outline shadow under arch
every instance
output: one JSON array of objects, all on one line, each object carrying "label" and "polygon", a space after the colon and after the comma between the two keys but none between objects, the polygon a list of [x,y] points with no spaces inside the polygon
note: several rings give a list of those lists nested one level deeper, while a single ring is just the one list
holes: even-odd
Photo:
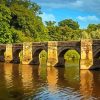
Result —
[{"label": "shadow under arch", "polygon": [[[72,48],[72,49],[69,48],[69,49],[63,49],[62,51],[59,52],[59,54],[58,54],[58,62],[56,66],[58,66],[58,67],[65,67],[65,62],[66,60],[64,59],[64,56],[67,52],[72,50],[78,53],[78,55],[80,55],[80,52],[77,50]],[[75,56],[70,57],[72,58],[73,61],[75,59]],[[79,59],[80,59],[80,56]],[[73,53],[73,52],[72,53]],[[74,54],[73,54],[74,55]]]},{"label": "shadow under arch", "polygon": [[18,49],[14,51],[13,54],[13,58],[12,62],[15,63],[20,63],[21,61],[22,55],[20,53],[23,51],[20,49]]},{"label": "shadow under arch", "polygon": [[93,58],[93,66],[90,68],[95,69],[100,69],[100,50],[98,50],[98,51],[94,53]]},{"label": "shadow under arch", "polygon": [[5,50],[3,49],[1,50],[0,51],[0,62],[4,62],[5,60]]},{"label": "shadow under arch", "polygon": [[[32,59],[31,63],[35,65],[39,65],[40,63],[40,56],[39,56],[42,51],[45,51],[47,54],[47,51],[41,48],[36,50],[35,50],[32,55]],[[47,61],[46,60],[46,62],[47,62]]]},{"label": "shadow under arch", "polygon": [[100,50],[98,51],[94,54],[94,58],[97,59],[100,57]]}]

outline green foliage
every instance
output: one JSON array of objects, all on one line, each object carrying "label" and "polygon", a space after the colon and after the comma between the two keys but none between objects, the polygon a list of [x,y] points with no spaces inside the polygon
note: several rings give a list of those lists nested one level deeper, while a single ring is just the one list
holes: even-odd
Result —
[{"label": "green foliage", "polygon": [[23,33],[23,32],[19,30],[16,30],[13,28],[11,29],[13,34],[12,35],[12,43],[16,43],[25,42],[27,41],[32,42],[33,40],[31,37],[27,36],[24,34]]},{"label": "green foliage", "polygon": [[55,25],[55,24],[54,20],[52,23],[52,21],[48,21],[47,23],[46,21],[46,26],[48,30],[49,38],[49,40],[54,41],[60,41],[73,40],[79,40],[81,37],[81,30],[80,29],[74,30],[71,28],[67,26],[69,25],[62,26],[64,25],[58,25],[60,26]]},{"label": "green foliage", "polygon": [[45,21],[46,26],[49,26],[47,27],[52,26],[50,27],[55,26],[55,23],[57,22],[53,21]]},{"label": "green foliage", "polygon": [[97,25],[93,24],[89,24],[87,28],[89,32],[90,31],[94,31],[97,30]]},{"label": "green foliage", "polygon": [[100,29],[99,29],[95,31],[91,31],[90,34],[92,39],[100,39]]},{"label": "green foliage", "polygon": [[7,42],[11,43],[28,41],[39,41],[48,40],[49,38],[48,33],[47,35],[47,30],[44,25],[41,18],[37,15],[42,12],[40,10],[40,5],[39,7],[36,3],[32,2],[29,1],[31,0],[4,0],[6,1],[1,1],[0,8],[0,42],[3,43],[9,43]]},{"label": "green foliage", "polygon": [[75,50],[69,50],[65,53],[64,58],[67,60],[75,60],[75,59],[79,60],[80,58],[80,57],[79,53]]},{"label": "green foliage", "polygon": [[63,41],[72,40],[89,39],[100,39],[100,24],[89,24],[86,30],[79,29],[79,23],[71,19],[66,19],[61,21],[57,23],[54,21],[46,21],[44,26],[44,23],[43,25],[42,18],[38,15],[41,14],[41,7],[37,4],[35,2],[31,2],[31,0],[0,0],[0,43],[16,43],[30,41]]},{"label": "green foliage", "polygon": [[13,5],[13,4],[17,5],[21,5],[25,7],[25,8],[31,10],[29,11],[33,11],[31,12],[35,14],[40,14],[41,13],[41,9],[40,11],[41,7],[38,5],[36,4],[38,3],[32,2],[30,1],[32,0],[1,0],[1,3],[5,3],[5,5],[9,7]]},{"label": "green foliage", "polygon": [[57,24],[60,26],[67,26],[73,29],[74,30],[79,29],[79,25],[78,22],[76,22],[71,19],[66,19],[61,21]]},{"label": "green foliage", "polygon": [[89,24],[86,31],[87,31],[88,35],[88,37],[90,37],[92,39],[100,39],[100,24]]},{"label": "green foliage", "polygon": [[90,39],[91,37],[89,33],[85,31],[84,31],[80,34],[82,35],[82,39]]},{"label": "green foliage", "polygon": [[10,43],[12,40],[12,35],[10,34],[12,34],[10,29],[10,25],[9,25],[11,17],[11,13],[9,8],[5,7],[5,5],[1,5],[0,3],[0,43]]}]

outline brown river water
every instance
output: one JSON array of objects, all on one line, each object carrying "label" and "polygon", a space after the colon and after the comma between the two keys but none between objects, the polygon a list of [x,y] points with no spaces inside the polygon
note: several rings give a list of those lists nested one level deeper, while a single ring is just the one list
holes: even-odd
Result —
[{"label": "brown river water", "polygon": [[100,71],[99,71],[79,70],[79,65],[75,63],[67,64],[64,68],[48,67],[44,64],[39,65],[41,66],[30,65],[12,64],[4,63],[0,63],[0,100],[100,100]]}]

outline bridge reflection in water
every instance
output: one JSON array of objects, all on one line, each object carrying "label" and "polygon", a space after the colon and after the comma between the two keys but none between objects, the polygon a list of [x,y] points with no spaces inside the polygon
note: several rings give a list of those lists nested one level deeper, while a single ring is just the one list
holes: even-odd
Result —
[{"label": "bridge reflection in water", "polygon": [[14,64],[8,64],[0,63],[0,100],[26,100],[30,98],[30,99],[37,100],[43,100],[47,99],[52,100],[50,99],[57,100],[61,100],[74,99],[81,100],[79,99],[86,100],[90,100],[95,99],[99,100],[100,98],[100,71],[95,71],[83,70],[79,71],[79,67],[74,65],[68,66],[67,66],[64,68],[60,68],[41,66],[22,65]]}]

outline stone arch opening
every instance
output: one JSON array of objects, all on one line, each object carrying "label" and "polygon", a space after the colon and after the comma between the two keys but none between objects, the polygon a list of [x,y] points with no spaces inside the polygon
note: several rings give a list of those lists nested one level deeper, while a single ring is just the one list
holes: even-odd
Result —
[{"label": "stone arch opening", "polygon": [[20,63],[22,60],[22,50],[20,49],[18,49],[14,51],[13,54],[13,61],[11,62],[16,63]]},{"label": "stone arch opening", "polygon": [[[42,49],[38,49],[37,51],[36,49],[32,56],[32,64],[37,65],[41,64],[42,62],[42,60],[46,60],[44,61],[47,62],[47,54],[46,50]],[[44,63],[44,62],[43,61],[43,63]]]},{"label": "stone arch opening", "polygon": [[[80,55],[78,51],[74,49],[65,49],[61,51],[58,56],[58,64],[56,65],[65,67],[65,62],[69,60],[69,61],[73,61],[77,60],[75,59],[80,60]],[[78,61],[78,63],[79,63],[79,62]]]},{"label": "stone arch opening", "polygon": [[1,50],[0,51],[0,62],[4,62],[5,60],[5,50],[3,49]]}]

